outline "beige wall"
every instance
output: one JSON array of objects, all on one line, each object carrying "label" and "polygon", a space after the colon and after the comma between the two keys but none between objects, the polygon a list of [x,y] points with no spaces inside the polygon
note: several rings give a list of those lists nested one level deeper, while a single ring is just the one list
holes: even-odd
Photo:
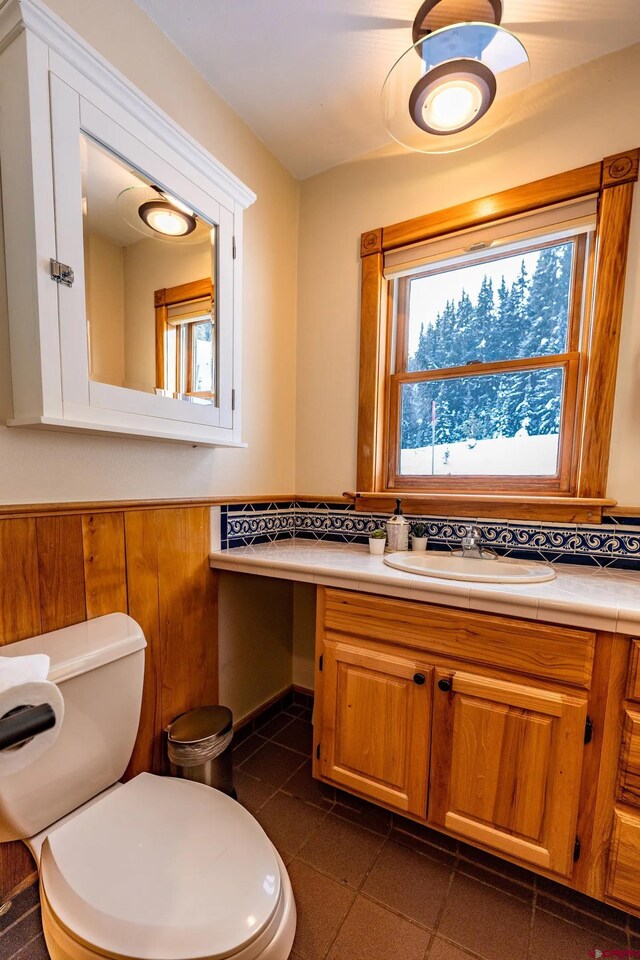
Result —
[{"label": "beige wall", "polygon": [[150,239],[140,241],[124,249],[125,315],[125,353],[126,385],[131,388],[154,392],[156,383],[155,357],[156,349],[154,293],[157,289],[175,286],[211,276],[211,247],[209,242],[182,246]]},{"label": "beige wall", "polygon": [[307,689],[313,689],[314,681],[315,659],[314,655],[315,645],[316,587],[309,583],[295,583],[293,593],[292,652],[293,656],[292,675],[293,683]]},{"label": "beige wall", "polygon": [[[567,73],[533,89],[519,119],[482,144],[453,155],[427,156],[392,147],[306,180],[302,185],[300,221],[297,380],[296,490],[330,494],[355,488],[359,315],[359,236],[363,231],[399,221],[601,159],[607,155],[640,145],[640,114],[636,97],[640,82],[640,46],[635,46]],[[637,189],[627,279],[608,493],[624,504],[640,505],[640,323],[640,193]]]},{"label": "beige wall", "polygon": [[294,584],[288,581],[242,574],[221,572],[219,580],[219,663],[220,701],[233,709],[235,723],[240,721],[277,694],[289,688],[292,682],[292,633]]},{"label": "beige wall", "polygon": [[[243,432],[249,448],[215,450],[140,440],[95,437],[0,427],[0,502],[27,502],[199,496],[229,494],[291,492],[294,485],[294,450],[295,408],[296,272],[299,185],[132,0],[49,0],[50,7],[256,193],[259,199],[245,214],[244,272]],[[6,316],[0,316],[0,423],[11,415]]]},{"label": "beige wall", "polygon": [[125,383],[125,350],[124,267],[123,248],[96,234],[85,235],[85,281],[91,377],[98,381],[122,387]]}]

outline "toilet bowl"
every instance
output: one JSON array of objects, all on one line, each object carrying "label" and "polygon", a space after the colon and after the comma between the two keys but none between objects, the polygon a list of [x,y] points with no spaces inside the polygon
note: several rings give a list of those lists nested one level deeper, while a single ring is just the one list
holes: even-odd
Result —
[{"label": "toilet bowl", "polygon": [[142,774],[48,831],[40,852],[40,883],[44,936],[53,960],[88,960],[92,958],[126,958],[130,960],[211,960],[226,957],[242,960],[268,960],[288,957],[294,937],[296,916],[290,882],[281,859],[256,821],[237,802],[209,787],[197,783]]},{"label": "toilet bowl", "polygon": [[[144,639],[135,622],[120,614],[93,621],[5,647],[3,653],[55,652],[49,676],[58,684],[65,698],[65,717],[58,742],[34,764],[46,772],[28,769],[0,779],[0,840],[23,838],[38,862],[44,935],[52,960],[287,960],[295,936],[296,910],[290,881],[284,863],[258,823],[239,803],[217,790],[197,782],[143,773],[125,783],[118,782],[132,750],[131,711],[123,719],[122,712],[141,683]],[[39,804],[33,793],[34,780],[41,791]],[[51,821],[52,810],[61,815]]]}]

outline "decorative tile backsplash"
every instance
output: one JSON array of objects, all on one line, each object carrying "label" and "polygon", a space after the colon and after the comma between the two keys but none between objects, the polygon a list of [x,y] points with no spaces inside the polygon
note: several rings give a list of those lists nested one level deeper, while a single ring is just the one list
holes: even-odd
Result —
[{"label": "decorative tile backsplash", "polygon": [[[605,517],[603,525],[585,525],[523,522],[425,516],[413,516],[408,518],[412,523],[423,522],[426,527],[429,549],[449,550],[457,548],[467,526],[476,522],[483,531],[482,543],[500,554],[521,558],[640,570],[640,518],[621,518]],[[315,539],[336,542],[366,544],[369,532],[388,520],[389,514],[373,514],[356,512],[352,504],[302,501],[283,501],[246,504],[233,504],[221,507],[221,545],[224,549],[285,539]]]}]

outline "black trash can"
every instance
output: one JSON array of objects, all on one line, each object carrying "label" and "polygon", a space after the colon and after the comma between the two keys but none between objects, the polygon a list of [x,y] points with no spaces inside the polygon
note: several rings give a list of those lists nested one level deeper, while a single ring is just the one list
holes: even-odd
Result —
[{"label": "black trash can", "polygon": [[230,709],[223,706],[208,706],[185,712],[176,718],[167,728],[168,740],[168,754],[174,775],[211,786],[235,798],[236,794],[233,785],[232,751],[231,746],[233,735],[233,717]]}]

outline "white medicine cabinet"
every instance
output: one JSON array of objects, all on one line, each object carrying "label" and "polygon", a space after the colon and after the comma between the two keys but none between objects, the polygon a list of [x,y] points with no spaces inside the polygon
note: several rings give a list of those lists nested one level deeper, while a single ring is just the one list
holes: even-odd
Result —
[{"label": "white medicine cabinet", "polygon": [[0,158],[13,400],[12,425],[148,437],[207,445],[240,445],[242,211],[256,199],[254,194],[88,46],[38,0],[7,0],[0,4]]}]

